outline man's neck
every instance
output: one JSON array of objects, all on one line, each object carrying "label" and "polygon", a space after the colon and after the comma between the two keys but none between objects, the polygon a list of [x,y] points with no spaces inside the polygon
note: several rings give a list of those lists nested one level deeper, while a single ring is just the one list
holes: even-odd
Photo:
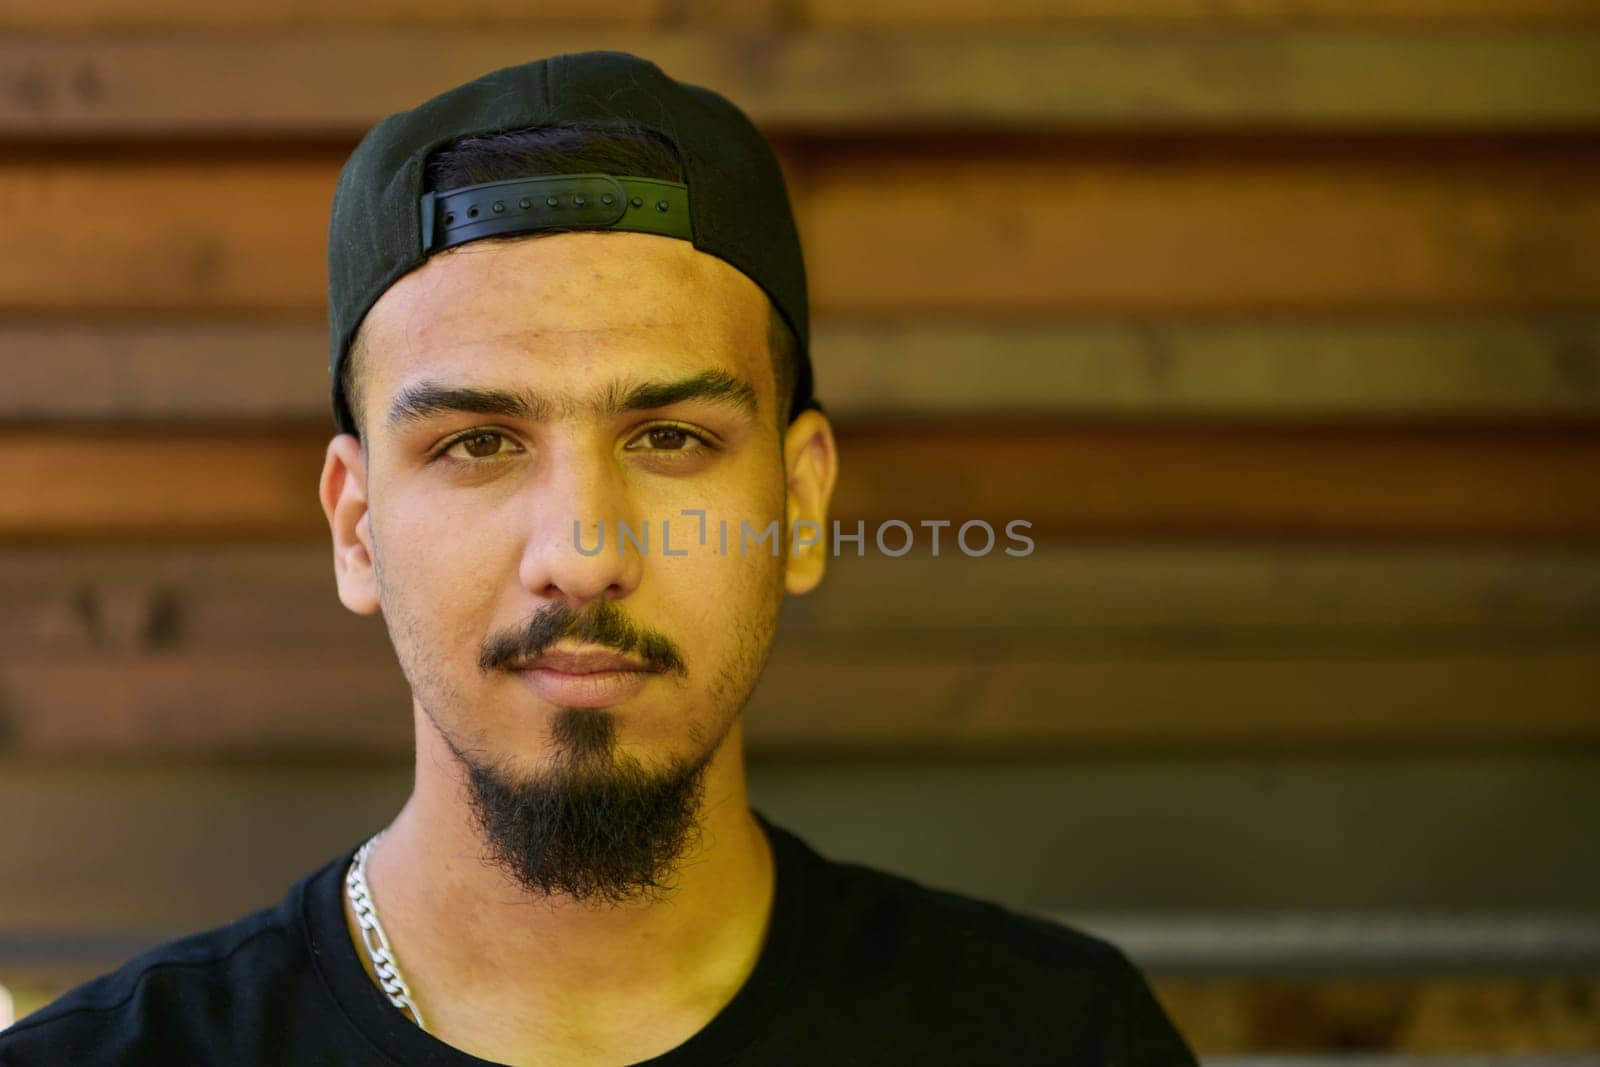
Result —
[{"label": "man's neck", "polygon": [[[429,751],[419,729],[418,775],[414,793],[368,858],[367,879],[398,964],[434,1037],[474,1055],[501,1063],[634,1063],[677,1046],[708,1023],[744,984],[760,955],[772,906],[775,870],[769,841],[747,804],[739,724],[735,723],[708,769],[699,825],[690,852],[675,863],[670,892],[620,905],[529,893],[505,872],[483,862],[483,846],[458,780],[440,772],[450,764]],[[345,914],[358,952],[372,974],[347,901]]]}]

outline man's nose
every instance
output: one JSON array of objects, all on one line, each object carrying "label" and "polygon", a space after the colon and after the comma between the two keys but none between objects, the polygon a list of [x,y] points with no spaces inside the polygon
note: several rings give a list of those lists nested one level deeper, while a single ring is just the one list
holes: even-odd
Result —
[{"label": "man's nose", "polygon": [[530,531],[521,567],[523,586],[544,599],[565,601],[575,608],[594,599],[620,599],[637,588],[643,571],[643,542],[618,537],[624,524],[636,535],[643,527],[643,516],[636,515],[624,473],[607,451],[568,445],[552,450],[533,490],[529,519]]}]

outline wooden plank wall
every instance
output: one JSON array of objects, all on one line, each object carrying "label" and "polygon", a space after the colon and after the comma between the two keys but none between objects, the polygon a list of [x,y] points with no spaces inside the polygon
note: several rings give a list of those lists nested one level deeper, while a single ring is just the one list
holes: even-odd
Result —
[{"label": "wooden plank wall", "polygon": [[[560,50],[624,47],[740,102],[775,142],[792,186],[811,275],[818,379],[843,443],[839,519],[1030,519],[1039,548],[1031,558],[843,558],[817,596],[788,606],[785,633],[748,717],[756,757],[1172,751],[1476,751],[1600,746],[1600,5],[1591,0],[591,0],[457,5],[435,1],[10,0],[0,15],[0,760],[76,773],[95,762],[398,763],[409,750],[407,695],[380,624],[338,606],[315,484],[328,434],[324,323],[326,214],[340,163],[374,120],[485,70]],[[1278,1018],[1259,989],[1162,986],[1210,1049],[1310,1047],[1387,996],[1319,994],[1298,1038],[1265,1021],[1228,1029],[1217,1018]],[[1507,1049],[1576,1048],[1530,1037],[1509,1013]]]}]

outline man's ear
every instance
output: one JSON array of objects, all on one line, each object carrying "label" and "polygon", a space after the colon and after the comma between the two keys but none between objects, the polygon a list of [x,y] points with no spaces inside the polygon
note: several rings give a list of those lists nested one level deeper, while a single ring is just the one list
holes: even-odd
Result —
[{"label": "man's ear", "polygon": [[794,595],[806,594],[819,583],[824,573],[831,542],[829,510],[837,473],[837,452],[830,422],[820,411],[806,410],[787,427],[784,443],[784,458],[787,481],[787,498],[785,540],[788,545],[785,579],[785,591]]},{"label": "man's ear", "polygon": [[332,533],[336,582],[340,600],[352,612],[363,615],[377,614],[380,607],[370,528],[370,515],[367,504],[365,454],[359,439],[354,434],[340,433],[331,440],[327,450],[319,487],[319,496]]}]

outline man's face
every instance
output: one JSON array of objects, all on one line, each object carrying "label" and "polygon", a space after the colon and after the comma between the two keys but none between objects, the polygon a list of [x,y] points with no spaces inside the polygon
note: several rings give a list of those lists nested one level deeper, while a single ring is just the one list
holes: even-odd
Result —
[{"label": "man's face", "polygon": [[[533,834],[521,844],[547,855],[516,860],[524,866],[566,849],[583,863],[528,873],[547,888],[601,892],[647,881],[642,864],[684,844],[703,772],[756,682],[771,644],[784,587],[784,549],[753,541],[741,552],[740,529],[786,528],[785,462],[766,334],[767,300],[751,279],[682,240],[631,233],[578,233],[466,244],[401,278],[374,306],[365,323],[366,518],[382,613],[418,706],[473,776],[488,837]],[[612,652],[657,669],[592,684],[565,671],[515,669],[537,655],[569,650]],[[502,391],[527,398],[532,411],[477,412],[418,402],[429,389]],[[628,841],[556,839],[561,827],[618,807],[636,814],[610,823]],[[619,522],[649,541],[619,548]]]}]

